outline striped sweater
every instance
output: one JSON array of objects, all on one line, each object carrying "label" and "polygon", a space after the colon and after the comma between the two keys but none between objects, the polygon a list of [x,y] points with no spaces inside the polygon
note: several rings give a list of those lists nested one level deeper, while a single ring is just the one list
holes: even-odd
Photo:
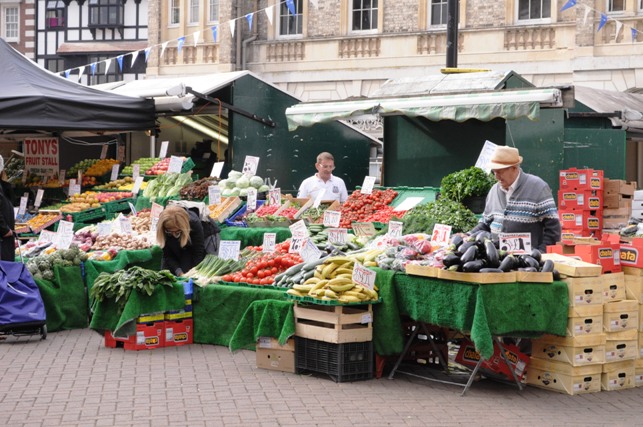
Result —
[{"label": "striped sweater", "polygon": [[531,232],[532,248],[536,248],[544,252],[547,245],[552,245],[559,241],[561,236],[561,228],[556,205],[550,187],[539,177],[525,173],[521,171],[516,188],[509,201],[506,200],[506,193],[501,190],[499,183],[494,184],[487,197],[485,209],[479,224],[471,231],[486,230],[494,233]]}]

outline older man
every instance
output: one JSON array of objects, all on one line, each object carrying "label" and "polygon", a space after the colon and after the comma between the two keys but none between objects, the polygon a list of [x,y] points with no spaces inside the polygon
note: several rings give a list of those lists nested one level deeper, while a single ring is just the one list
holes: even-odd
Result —
[{"label": "older man", "polygon": [[335,169],[334,158],[329,152],[322,152],[317,157],[315,166],[317,171],[316,174],[304,180],[299,187],[298,198],[311,198],[315,199],[319,194],[320,191],[325,191],[321,200],[338,200],[340,203],[344,203],[348,197],[347,190],[344,181],[331,173]]},{"label": "older man", "polygon": [[550,187],[541,178],[524,172],[520,167],[523,160],[516,148],[503,146],[498,146],[491,159],[490,166],[498,182],[492,187],[487,196],[485,209],[479,224],[471,232],[485,230],[494,233],[530,232],[532,248],[536,248],[544,252],[547,245],[552,245],[559,241],[561,236],[561,227],[558,216],[557,208]]}]

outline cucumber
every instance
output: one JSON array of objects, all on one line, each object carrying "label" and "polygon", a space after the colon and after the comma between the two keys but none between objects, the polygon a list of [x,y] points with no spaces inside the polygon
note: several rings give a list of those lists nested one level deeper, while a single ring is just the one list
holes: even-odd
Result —
[{"label": "cucumber", "polygon": [[328,257],[329,256],[323,256],[316,260],[305,263],[302,265],[301,269],[306,271],[310,270],[314,270],[317,266],[323,264]]}]

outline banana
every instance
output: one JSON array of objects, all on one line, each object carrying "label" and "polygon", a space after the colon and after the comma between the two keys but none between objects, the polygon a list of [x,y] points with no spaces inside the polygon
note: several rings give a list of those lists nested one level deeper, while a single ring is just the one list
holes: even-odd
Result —
[{"label": "banana", "polygon": [[336,293],[330,289],[327,289],[326,288],[324,297],[327,297],[333,299],[337,299],[338,297]]},{"label": "banana", "polygon": [[363,300],[367,299],[368,297],[366,294],[359,292],[351,290],[347,291],[344,291],[342,295],[346,296],[350,296],[358,298],[360,301]]},{"label": "banana", "polygon": [[351,283],[352,284],[353,283],[351,279],[347,278],[336,278],[329,280],[328,285],[331,286],[343,285]]},{"label": "banana", "polygon": [[316,291],[322,289],[328,282],[328,280],[322,279],[324,280],[320,280],[315,284],[313,286],[309,292],[309,293],[312,291]]},{"label": "banana", "polygon": [[304,282],[304,285],[313,284],[313,285],[319,282],[321,279],[316,277],[312,277],[308,279]]},{"label": "banana", "polygon": [[292,287],[292,289],[299,291],[302,293],[308,293],[313,287],[313,285],[311,284],[294,284]]},{"label": "banana", "polygon": [[321,274],[323,278],[330,278],[331,273],[336,269],[340,266],[339,265],[335,263],[327,263],[324,267]]},{"label": "banana", "polygon": [[343,267],[343,266],[334,271],[337,275],[346,274],[350,274],[352,277],[353,269],[351,268]]},{"label": "banana", "polygon": [[334,278],[343,278],[352,280],[352,273],[343,273],[338,275]]},{"label": "banana", "polygon": [[365,261],[364,264],[364,266],[369,267],[376,267],[378,266],[377,262],[373,261]]},{"label": "banana", "polygon": [[349,303],[357,302],[361,302],[361,299],[357,297],[349,295],[344,295],[346,294],[342,295],[338,298],[338,301]]},{"label": "banana", "polygon": [[354,284],[351,280],[351,282],[343,284],[331,285],[329,284],[330,289],[334,291],[335,292],[343,292],[348,291],[354,287]]},{"label": "banana", "polygon": [[329,263],[342,263],[355,261],[352,257],[348,256],[332,256],[334,257],[330,257],[324,262]]},{"label": "banana", "polygon": [[288,289],[287,292],[287,294],[300,297],[305,297],[306,295],[299,291],[295,289]]}]

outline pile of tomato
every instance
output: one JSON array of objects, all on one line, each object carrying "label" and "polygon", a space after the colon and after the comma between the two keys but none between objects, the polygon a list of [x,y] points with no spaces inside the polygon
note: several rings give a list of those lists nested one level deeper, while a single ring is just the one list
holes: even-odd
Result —
[{"label": "pile of tomato", "polygon": [[407,211],[396,211],[394,207],[390,206],[386,206],[380,209],[376,212],[370,215],[364,219],[364,222],[373,222],[388,223],[392,218],[401,219]]},{"label": "pile of tomato", "polygon": [[389,188],[384,190],[373,189],[371,194],[363,194],[358,190],[353,192],[342,206],[341,212],[340,228],[351,228],[351,222],[373,222],[366,219],[381,210],[386,208],[395,198],[399,192]]},{"label": "pile of tomato", "polygon": [[262,246],[249,246],[248,249],[258,252],[258,255],[247,262],[246,266],[240,271],[225,275],[221,278],[225,282],[239,282],[258,285],[269,285],[275,282],[275,276],[283,272],[293,266],[304,262],[299,254],[288,253],[290,246],[290,242],[286,241],[275,245],[275,251],[270,253],[262,253]]}]

